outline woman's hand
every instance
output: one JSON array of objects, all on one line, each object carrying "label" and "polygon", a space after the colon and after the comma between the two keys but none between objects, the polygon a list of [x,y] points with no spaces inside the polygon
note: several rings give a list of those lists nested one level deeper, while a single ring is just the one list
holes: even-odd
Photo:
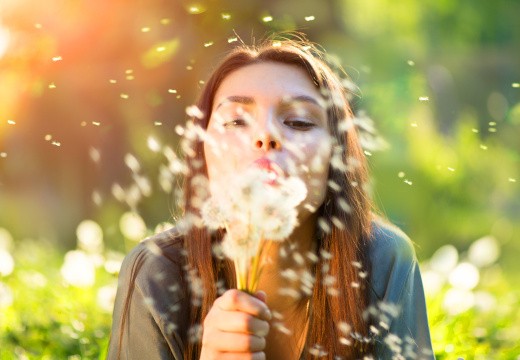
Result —
[{"label": "woman's hand", "polygon": [[224,359],[253,359],[258,360],[265,359],[264,349],[266,344],[265,338],[268,333],[271,314],[265,302],[265,293],[259,292],[253,296],[241,291],[235,289],[226,291],[221,297],[216,299],[204,321],[201,354],[201,360]]}]

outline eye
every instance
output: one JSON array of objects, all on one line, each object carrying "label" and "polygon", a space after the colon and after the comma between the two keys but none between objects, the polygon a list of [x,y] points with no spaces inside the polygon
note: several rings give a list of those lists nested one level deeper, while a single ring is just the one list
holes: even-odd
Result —
[{"label": "eye", "polygon": [[236,118],[234,119],[233,119],[224,123],[224,127],[240,127],[247,126],[247,122],[245,119],[241,118]]},{"label": "eye", "polygon": [[309,130],[315,127],[316,125],[312,122],[306,119],[298,118],[288,118],[283,121],[285,125],[297,130],[301,130],[304,131]]}]

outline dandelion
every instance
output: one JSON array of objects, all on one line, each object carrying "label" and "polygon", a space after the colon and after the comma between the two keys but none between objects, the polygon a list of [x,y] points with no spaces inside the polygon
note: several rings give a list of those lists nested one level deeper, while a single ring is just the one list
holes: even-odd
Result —
[{"label": "dandelion", "polygon": [[95,281],[95,264],[92,258],[86,253],[80,250],[74,250],[66,253],[64,263],[60,271],[63,278],[68,284],[79,287],[88,287],[93,285]]},{"label": "dandelion", "polygon": [[15,263],[13,258],[10,253],[6,250],[0,248],[0,275],[3,276],[7,276],[11,274],[13,272]]},{"label": "dandelion", "polygon": [[456,315],[466,311],[473,307],[475,301],[474,294],[470,291],[462,289],[458,289],[452,288],[447,291],[444,297],[443,302],[443,307],[447,313],[452,315]]},{"label": "dandelion", "polygon": [[10,288],[7,284],[0,282],[0,309],[8,307],[12,305],[14,301],[14,297],[12,292]]},{"label": "dandelion", "polygon": [[103,250],[103,232],[100,226],[95,222],[91,220],[83,220],[78,226],[76,230],[76,234],[78,239],[78,248],[87,252],[88,253],[101,253]]},{"label": "dandelion", "polygon": [[14,240],[13,242],[13,238],[9,231],[5,229],[0,227],[0,249],[4,249],[7,250],[12,247]]},{"label": "dandelion", "polygon": [[123,253],[113,251],[109,251],[106,255],[106,259],[104,263],[104,270],[111,274],[115,274],[119,273],[121,266],[125,256]]},{"label": "dandelion", "polygon": [[480,275],[478,270],[472,263],[463,262],[456,266],[449,276],[449,281],[452,286],[459,289],[470,290],[474,288],[479,283]]},{"label": "dandelion", "polygon": [[429,264],[431,269],[439,273],[444,274],[448,274],[456,265],[458,261],[458,253],[456,248],[452,245],[445,245],[438,249],[431,258]]},{"label": "dandelion", "polygon": [[107,285],[100,288],[97,293],[97,303],[100,308],[107,313],[111,313],[113,309],[117,289],[117,285]]},{"label": "dandelion", "polygon": [[498,258],[500,254],[500,250],[499,245],[497,241],[493,236],[487,236],[482,238],[475,241],[470,247],[468,253],[468,258],[471,263],[478,267],[484,267],[493,264]]},{"label": "dandelion", "polygon": [[237,283],[239,290],[255,293],[269,247],[273,241],[282,241],[290,235],[297,224],[297,215],[296,206],[304,200],[307,193],[304,183],[296,177],[280,178],[273,178],[273,174],[259,169],[252,169],[240,177],[230,180],[231,186],[226,188],[232,190],[213,195],[203,205],[201,211],[204,223],[211,229],[225,228],[226,233],[221,245],[224,254],[234,261],[237,277]]},{"label": "dandelion", "polygon": [[120,217],[119,225],[121,232],[126,238],[131,240],[138,241],[144,238],[146,234],[147,229],[143,219],[135,212],[126,212]]}]

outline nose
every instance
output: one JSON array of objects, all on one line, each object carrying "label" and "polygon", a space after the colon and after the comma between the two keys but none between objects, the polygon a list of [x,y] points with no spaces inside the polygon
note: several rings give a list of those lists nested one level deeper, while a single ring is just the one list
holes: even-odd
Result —
[{"label": "nose", "polygon": [[272,133],[266,132],[265,132],[258,134],[254,139],[254,147],[259,150],[267,151],[274,150],[279,150],[281,147],[280,141],[276,139],[275,138]]}]

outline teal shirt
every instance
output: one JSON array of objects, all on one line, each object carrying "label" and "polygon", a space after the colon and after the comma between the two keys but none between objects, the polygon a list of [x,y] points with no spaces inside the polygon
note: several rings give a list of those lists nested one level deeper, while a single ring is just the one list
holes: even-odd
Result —
[{"label": "teal shirt", "polygon": [[[108,355],[108,359],[183,359],[183,350],[189,325],[188,310],[190,298],[181,284],[185,281],[184,262],[182,252],[182,237],[172,229],[142,242],[127,255],[122,265],[114,308],[112,331]],[[376,221],[373,226],[373,235],[369,247],[369,255],[371,279],[370,286],[371,290],[369,311],[372,321],[371,332],[375,338],[374,359],[434,359],[429,332],[424,293],[419,269],[412,243],[405,234],[395,227]],[[124,325],[121,324],[122,314],[127,311],[127,319]],[[130,302],[126,303],[127,295],[130,295]],[[117,350],[121,349],[120,357]]]}]

